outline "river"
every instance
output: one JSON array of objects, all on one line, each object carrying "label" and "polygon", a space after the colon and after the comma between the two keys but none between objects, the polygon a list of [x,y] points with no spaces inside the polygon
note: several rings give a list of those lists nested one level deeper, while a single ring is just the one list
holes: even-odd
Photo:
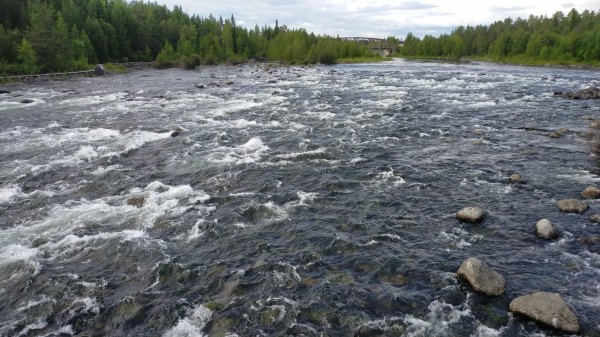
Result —
[{"label": "river", "polygon": [[[584,187],[600,183],[598,160],[582,133],[588,131],[589,117],[600,118],[600,101],[555,98],[552,93],[600,85],[598,71],[522,67],[475,63],[451,63],[396,60],[374,64],[297,67],[258,64],[206,67],[195,70],[140,70],[120,75],[5,86],[12,93],[0,95],[0,336],[9,336],[407,336],[551,336],[557,333],[508,312],[508,303],[515,297],[537,291],[559,292],[579,318],[584,334],[600,335],[600,244],[592,239],[600,230],[588,217],[600,211],[600,202],[590,201],[586,214],[563,214],[556,205],[559,199],[577,198]],[[495,299],[477,294],[454,276],[461,262],[472,255],[486,262],[507,279],[507,293]],[[469,204],[485,209],[486,219],[477,225],[459,223],[453,214]],[[560,238],[547,241],[535,236],[535,222],[547,217],[559,228]],[[571,131],[559,138],[548,138],[549,131],[565,127]],[[515,172],[523,176],[522,184],[508,184],[508,177]]]}]

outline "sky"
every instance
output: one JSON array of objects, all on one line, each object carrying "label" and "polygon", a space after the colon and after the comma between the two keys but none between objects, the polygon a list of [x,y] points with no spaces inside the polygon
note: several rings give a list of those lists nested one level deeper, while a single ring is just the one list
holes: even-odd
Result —
[{"label": "sky", "polygon": [[491,24],[495,21],[507,18],[527,18],[530,14],[550,16],[559,10],[566,14],[574,8],[580,12],[586,9],[600,12],[600,0],[594,0],[448,0],[444,1],[436,0],[309,0],[302,1],[294,0],[157,0],[158,3],[164,4],[171,8],[176,5],[181,6],[186,13],[206,17],[210,14],[216,17],[230,18],[234,14],[236,24],[250,28],[255,26],[274,25],[276,18],[280,25],[285,25],[289,28],[304,28],[309,32],[344,37],[367,37],[384,38],[392,35],[403,39],[409,31],[420,37],[429,34],[436,36],[445,33],[450,33],[456,27],[463,25]]}]

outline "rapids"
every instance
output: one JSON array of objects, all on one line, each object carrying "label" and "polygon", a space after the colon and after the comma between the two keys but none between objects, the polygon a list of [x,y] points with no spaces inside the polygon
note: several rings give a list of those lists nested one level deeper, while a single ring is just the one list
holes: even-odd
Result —
[{"label": "rapids", "polygon": [[[473,63],[422,62],[397,60],[377,64],[295,67],[256,65],[203,67],[196,70],[142,70],[120,75],[5,86],[12,93],[0,95],[0,336],[8,336],[314,336],[551,336],[557,333],[508,313],[508,303],[515,297],[538,290],[561,293],[579,317],[585,335],[600,335],[600,244],[584,239],[600,234],[599,226],[588,221],[589,214],[600,213],[600,202],[589,201],[590,209],[583,215],[561,213],[556,206],[558,199],[577,198],[584,187],[600,183],[598,160],[582,133],[588,130],[587,116],[600,119],[600,103],[553,98],[552,93],[600,85],[597,71],[536,68]],[[485,261],[507,279],[507,294],[494,299],[478,295],[454,276],[463,260],[473,255]],[[466,205],[477,205],[487,212],[483,224],[459,224],[453,214]],[[548,218],[559,227],[560,238],[550,241],[537,238],[533,227],[540,218]],[[564,127],[571,131],[561,138],[548,138],[549,132]],[[522,174],[524,184],[508,184],[509,175]],[[34,100],[31,104],[19,103],[24,97]]]}]

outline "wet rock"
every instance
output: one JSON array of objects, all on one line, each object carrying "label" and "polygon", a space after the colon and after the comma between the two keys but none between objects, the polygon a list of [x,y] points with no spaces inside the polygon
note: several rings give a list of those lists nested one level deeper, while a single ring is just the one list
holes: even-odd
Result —
[{"label": "wet rock", "polygon": [[203,84],[195,84],[194,87],[199,89],[203,89],[207,87]]},{"label": "wet rock", "polygon": [[4,90],[0,90],[0,94],[10,94],[10,91]]},{"label": "wet rock", "polygon": [[278,91],[273,91],[272,94],[272,96],[276,96],[280,95],[280,92]]},{"label": "wet rock", "polygon": [[466,207],[457,212],[456,214],[456,218],[461,221],[465,222],[474,223],[478,223],[482,221],[484,216],[484,214],[483,210],[478,207]]},{"label": "wet rock", "polygon": [[522,176],[519,174],[515,174],[517,173],[513,174],[509,177],[509,182],[512,184],[517,184],[522,182]]},{"label": "wet rock", "polygon": [[94,74],[97,76],[102,76],[106,74],[106,72],[104,66],[100,64],[99,64],[95,66]]},{"label": "wet rock", "polygon": [[563,199],[558,202],[558,206],[561,211],[569,213],[583,213],[586,209],[587,211],[588,206],[587,204],[579,200],[575,199]]},{"label": "wet rock", "polygon": [[581,192],[581,196],[586,199],[596,199],[600,198],[600,189],[594,186],[588,186]]},{"label": "wet rock", "polygon": [[232,85],[235,83],[232,81],[227,81],[223,84],[228,85]]},{"label": "wet rock", "polygon": [[275,80],[270,80],[266,83],[270,84],[274,84],[278,82]]},{"label": "wet rock", "polygon": [[36,238],[32,243],[32,248],[36,248],[43,245],[47,243],[49,241],[45,238]]},{"label": "wet rock", "polygon": [[544,292],[538,292],[527,295],[521,296],[513,300],[509,306],[510,311],[527,317],[535,321],[568,333],[578,333],[580,330],[580,325],[577,317],[575,314],[562,298],[560,294]]},{"label": "wet rock", "polygon": [[181,133],[185,131],[183,128],[179,127],[172,128],[170,136],[172,137],[176,137],[181,134]]},{"label": "wet rock", "polygon": [[590,216],[589,220],[592,222],[596,223],[600,223],[600,214],[595,214],[591,216]]},{"label": "wet rock", "polygon": [[504,277],[492,269],[487,264],[476,258],[472,257],[464,261],[457,272],[457,277],[460,279],[465,279],[473,288],[476,292],[491,296],[498,296],[504,294],[506,283]]},{"label": "wet rock", "polygon": [[560,138],[561,136],[561,135],[554,131],[552,133],[551,131],[548,135],[548,137],[553,138]]},{"label": "wet rock", "polygon": [[547,239],[551,239],[557,237],[557,233],[551,222],[547,219],[541,219],[543,220],[539,220],[536,224],[536,232],[538,236]]},{"label": "wet rock", "polygon": [[134,206],[139,208],[144,206],[145,202],[145,197],[134,197],[127,200],[127,205]]},{"label": "wet rock", "polygon": [[578,240],[581,242],[581,243],[588,246],[593,245],[600,243],[600,236],[593,235],[595,236],[590,236],[584,237]]},{"label": "wet rock", "polygon": [[30,99],[21,99],[20,102],[22,104],[29,104],[34,103],[34,100]]},{"label": "wet rock", "polygon": [[559,91],[555,92],[555,96],[558,92],[558,96],[565,98],[572,99],[596,99],[600,98],[600,89],[596,87],[590,87],[574,92],[570,91],[563,94]]},{"label": "wet rock", "polygon": [[472,142],[472,145],[483,145],[483,141],[481,140],[476,140]]},{"label": "wet rock", "polygon": [[560,128],[560,129],[553,131],[556,133],[560,136],[563,136],[569,133],[570,131],[569,129],[565,128]]},{"label": "wet rock", "polygon": [[482,129],[474,129],[472,132],[473,135],[480,136],[484,136],[486,134],[484,130]]},{"label": "wet rock", "polygon": [[600,120],[595,120],[590,123],[589,127],[595,129],[600,129]]}]

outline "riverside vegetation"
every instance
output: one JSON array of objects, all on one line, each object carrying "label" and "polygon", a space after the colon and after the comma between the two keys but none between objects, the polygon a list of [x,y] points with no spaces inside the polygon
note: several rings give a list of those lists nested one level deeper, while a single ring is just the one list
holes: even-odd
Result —
[{"label": "riverside vegetation", "polygon": [[0,75],[29,74],[82,70],[89,69],[91,65],[99,63],[137,61],[156,61],[159,67],[180,66],[186,68],[193,68],[200,64],[237,63],[252,59],[267,59],[292,64],[335,63],[338,58],[384,59],[372,54],[366,45],[329,36],[309,33],[303,29],[290,29],[275,22],[275,27],[266,26],[249,29],[237,25],[234,17],[227,19],[189,15],[176,5],[171,11],[166,6],[142,1],[106,0],[37,0],[24,2],[19,0],[2,0],[0,4]]},{"label": "riverside vegetation", "polygon": [[460,58],[465,57],[503,62],[538,65],[551,64],[574,64],[596,66],[600,65],[600,13],[586,10],[581,13],[573,9],[567,14],[558,11],[550,17],[530,15],[527,19],[518,18],[514,20],[510,18],[495,22],[491,25],[463,26],[458,27],[450,34],[444,34],[438,37],[427,35],[421,39],[409,33],[399,53],[406,57],[435,58]]}]

